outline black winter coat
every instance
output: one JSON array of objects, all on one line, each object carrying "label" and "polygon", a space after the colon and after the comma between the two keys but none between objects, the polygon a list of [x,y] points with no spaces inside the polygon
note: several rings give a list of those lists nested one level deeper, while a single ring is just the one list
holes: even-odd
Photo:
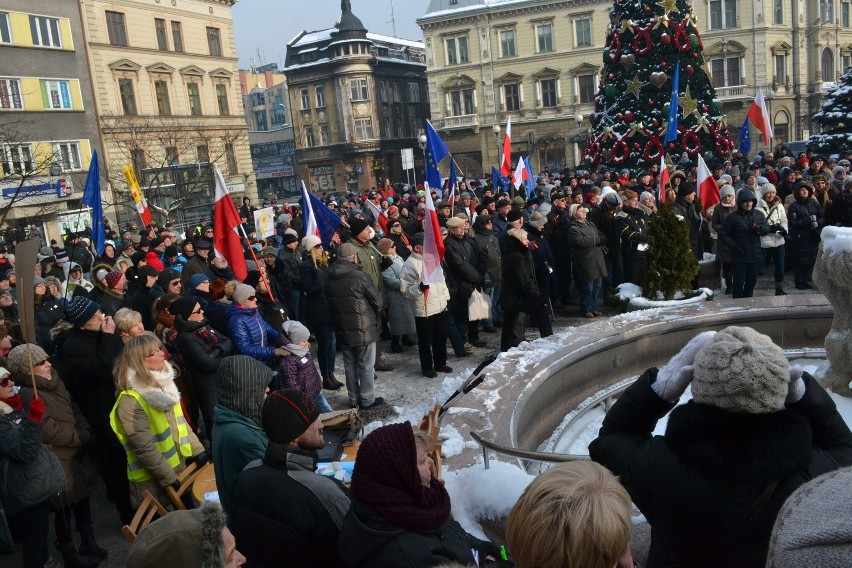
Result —
[{"label": "black winter coat", "polygon": [[[811,248],[815,249],[820,241],[820,232],[825,223],[823,212],[817,201],[811,198],[810,191],[806,199],[796,199],[790,206],[787,213],[789,232],[793,248]],[[817,217],[817,227],[813,229],[811,214]]]},{"label": "black winter coat", "polygon": [[231,340],[207,325],[207,321],[195,322],[175,317],[174,326],[178,332],[176,343],[181,359],[182,369],[187,376],[197,383],[216,382],[220,363],[224,358],[233,354],[233,348]]},{"label": "black winter coat", "polygon": [[682,198],[678,198],[672,205],[672,210],[678,215],[683,217],[689,231],[690,247],[697,259],[701,259],[703,255],[703,244],[701,236],[701,230],[703,223],[702,217],[691,203]]},{"label": "black winter coat", "polygon": [[291,279],[292,275],[281,259],[276,257],[275,262],[271,267],[267,265],[266,270],[267,278],[269,282],[271,292],[276,299],[284,304],[289,303],[289,294],[293,286]]},{"label": "black winter coat", "polygon": [[337,342],[346,346],[365,346],[378,341],[380,335],[378,314],[382,311],[382,296],[370,277],[357,266],[347,260],[339,259],[331,264],[328,269],[328,279],[326,283],[326,295]]},{"label": "black winter coat", "polygon": [[626,208],[615,215],[615,228],[619,236],[622,256],[624,259],[639,260],[645,257],[645,252],[638,249],[640,244],[647,243],[650,220],[648,215],[641,209],[637,208]]},{"label": "black winter coat", "polygon": [[449,234],[444,242],[445,248],[444,261],[448,269],[447,284],[453,301],[467,301],[474,289],[482,284],[485,272],[485,259],[478,246],[472,238],[465,236],[460,239]]},{"label": "black winter coat", "polygon": [[301,288],[307,297],[304,303],[306,325],[312,330],[331,323],[331,317],[325,291],[328,274],[328,267],[316,267],[310,258],[305,258],[300,265]]},{"label": "black winter coat", "polygon": [[596,225],[588,221],[582,222],[572,218],[568,223],[568,234],[572,255],[573,272],[575,279],[579,282],[588,282],[606,276],[607,274],[604,256],[601,246],[607,243],[603,234]]},{"label": "black winter coat", "polygon": [[767,235],[770,231],[762,211],[755,209],[749,211],[739,208],[731,214],[727,216],[718,231],[719,238],[731,252],[732,262],[737,263],[751,263],[764,260],[764,256],[760,237]]},{"label": "black winter coat", "polygon": [[517,239],[511,236],[506,239],[506,246],[502,258],[502,266],[505,276],[503,280],[501,298],[501,308],[508,313],[524,312],[531,313],[537,312],[537,308],[545,301],[536,279],[534,263],[530,249]]},{"label": "black winter coat", "polygon": [[[797,487],[823,473],[852,464],[852,435],[826,391],[809,375],[805,374],[806,393],[800,401],[774,414],[735,414],[710,405],[691,402],[676,408],[659,397],[650,387],[657,377],[657,369],[651,368],[623,393],[606,416],[598,437],[589,446],[590,457],[616,474],[652,527],[652,540],[647,566],[652,568],[686,562],[683,566],[756,568],[765,566],[770,534],[777,514],[786,499]],[[708,555],[701,554],[741,519],[772,480],[780,482],[757,515],[722,547]],[[665,436],[652,436],[656,422],[672,409]]]}]

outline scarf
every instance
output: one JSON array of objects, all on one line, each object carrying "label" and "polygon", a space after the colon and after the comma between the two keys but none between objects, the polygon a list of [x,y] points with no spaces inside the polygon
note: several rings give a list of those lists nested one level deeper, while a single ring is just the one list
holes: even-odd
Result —
[{"label": "scarf", "polygon": [[219,337],[210,327],[206,325],[206,320],[204,325],[193,332],[195,334],[202,338],[203,341],[208,344],[214,346],[218,345],[219,341]]},{"label": "scarf", "polygon": [[141,395],[149,405],[162,411],[165,412],[171,409],[180,402],[180,394],[174,382],[175,372],[171,364],[166,363],[166,368],[160,371],[154,370],[148,370],[154,384],[151,386],[145,385],[141,385],[135,371],[131,369],[128,372],[128,388],[135,391]]},{"label": "scarf", "polygon": [[23,405],[19,394],[16,394],[9,398],[0,399],[0,401],[6,404],[14,410],[17,411],[23,411]]}]

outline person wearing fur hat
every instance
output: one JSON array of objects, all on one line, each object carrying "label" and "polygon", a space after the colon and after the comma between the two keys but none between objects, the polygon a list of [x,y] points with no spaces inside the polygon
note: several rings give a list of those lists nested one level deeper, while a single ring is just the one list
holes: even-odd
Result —
[{"label": "person wearing fur hat", "polygon": [[322,392],[322,383],[310,350],[310,333],[307,328],[298,321],[289,320],[283,323],[283,335],[288,339],[284,346],[288,353],[279,360],[279,375],[284,388],[298,390],[313,398],[321,413],[331,412],[332,409]]},{"label": "person wearing fur hat", "polygon": [[[646,566],[736,567],[764,567],[772,525],[786,498],[799,486],[818,475],[852,464],[852,434],[828,394],[811,375],[790,367],[783,350],[767,336],[746,327],[730,326],[718,332],[704,332],[695,337],[662,369],[650,368],[619,397],[605,418],[597,439],[589,445],[589,456],[618,476],[651,526],[651,546]],[[652,436],[657,421],[671,411],[664,436]],[[674,408],[688,387],[692,392],[692,401]]]},{"label": "person wearing fur hat", "polygon": [[[52,506],[55,512],[56,545],[62,554],[65,566],[79,568],[97,566],[107,555],[107,551],[99,547],[94,534],[92,514],[89,498],[98,479],[95,465],[88,453],[92,438],[89,426],[56,370],[52,367],[47,352],[36,344],[23,344],[12,349],[7,358],[9,369],[20,388],[19,395],[24,406],[28,408],[36,398],[31,373],[45,408],[41,438],[43,443],[49,445],[61,464],[66,480],[63,492],[52,500]],[[79,551],[75,545],[71,523],[72,515],[82,539]]]},{"label": "person wearing fur hat", "polygon": [[727,216],[718,231],[719,238],[732,253],[732,263],[733,273],[732,284],[733,288],[732,295],[734,299],[752,297],[754,288],[756,284],[758,271],[764,260],[764,254],[761,245],[761,238],[772,232],[777,232],[778,228],[770,229],[763,212],[755,209],[757,203],[757,199],[751,189],[744,186],[737,195],[737,210]]},{"label": "person wearing fur hat", "polygon": [[207,453],[185,419],[180,401],[181,396],[174,382],[175,370],[165,358],[164,346],[152,332],[129,340],[116,362],[113,373],[118,393],[116,402],[110,414],[110,426],[126,452],[127,479],[130,483],[132,504],[138,508],[147,489],[162,504],[171,503],[164,487],[179,487],[178,475],[189,463],[196,462],[201,467],[207,460]]},{"label": "person wearing fur hat", "polygon": [[812,199],[813,193],[812,187],[806,181],[799,181],[793,187],[794,202],[790,204],[787,214],[791,244],[791,260],[793,264],[795,287],[800,290],[813,288],[812,276],[820,240],[820,233],[825,223],[822,209],[816,200]]},{"label": "person wearing fur hat", "polygon": [[191,297],[178,297],[168,307],[168,312],[174,316],[173,326],[177,333],[175,343],[181,358],[182,381],[191,383],[198,404],[196,412],[200,410],[204,423],[204,434],[208,440],[212,439],[214,419],[213,415],[216,404],[218,371],[223,360],[233,354],[233,348],[231,340],[208,325],[202,305]]},{"label": "person wearing fur hat", "polygon": [[267,567],[286,565],[295,568],[323,567],[334,568],[344,566],[335,546],[351,501],[343,484],[334,479],[316,474],[316,451],[324,447],[319,408],[310,396],[299,390],[284,389],[270,392],[262,408],[262,425],[269,442],[263,459],[250,464],[238,476],[231,495],[231,526],[243,552],[252,566]]},{"label": "person wearing fur hat", "polygon": [[762,199],[758,202],[758,207],[765,215],[767,224],[770,228],[770,234],[761,237],[761,243],[766,259],[771,258],[774,266],[775,295],[785,295],[783,284],[785,265],[785,238],[788,233],[788,222],[783,202],[778,197],[776,187],[772,184],[768,183],[763,186],[761,193]]},{"label": "person wearing fur hat", "polygon": [[[444,241],[445,249],[445,275],[450,294],[449,309],[455,326],[464,343],[469,343],[466,348],[486,346],[486,342],[479,339],[478,321],[469,322],[468,301],[475,289],[483,290],[486,265],[485,256],[475,240],[466,234],[466,222],[458,217],[453,217],[447,220],[448,235]],[[510,221],[520,225],[523,217],[518,210],[510,211]]]},{"label": "person wearing fur hat", "polygon": [[141,532],[131,546],[127,558],[126,568],[161,568],[165,566],[177,566],[207,568],[239,568],[245,565],[246,559],[238,549],[235,538],[226,525],[226,517],[220,504],[206,500],[198,509],[175,511],[153,522]]},{"label": "person wearing fur hat", "polygon": [[572,204],[569,210],[570,220],[568,224],[567,236],[572,250],[572,256],[573,276],[580,294],[580,312],[583,317],[588,318],[598,317],[603,314],[596,310],[597,304],[597,297],[601,287],[602,280],[608,273],[602,247],[607,244],[606,238],[598,226],[587,220],[587,209],[581,204]]},{"label": "person wearing fur hat", "polygon": [[257,292],[253,287],[245,284],[237,283],[231,297],[232,303],[228,311],[228,323],[229,335],[233,343],[235,353],[252,356],[271,367],[275,364],[277,358],[284,355],[285,351],[279,344],[283,345],[283,337],[262,318],[258,311]]},{"label": "person wearing fur hat", "polygon": [[499,547],[470,535],[450,516],[451,506],[450,497],[444,486],[435,476],[435,465],[427,453],[427,438],[421,430],[416,432],[408,421],[380,427],[368,434],[361,443],[351,485],[352,504],[343,524],[336,548],[347,566],[385,568],[438,566],[451,561],[467,566],[509,566],[514,564],[501,561]]}]

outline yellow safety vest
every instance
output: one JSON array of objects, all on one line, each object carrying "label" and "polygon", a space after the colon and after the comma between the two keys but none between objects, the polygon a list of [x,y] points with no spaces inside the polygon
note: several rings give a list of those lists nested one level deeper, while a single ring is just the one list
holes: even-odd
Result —
[{"label": "yellow safety vest", "polygon": [[174,469],[181,463],[178,452],[185,458],[192,456],[188,426],[183,415],[181,405],[177,403],[173,409],[178,430],[179,446],[175,446],[168,420],[164,412],[150,406],[140,394],[132,390],[126,390],[121,392],[110,414],[110,424],[122,445],[127,455],[127,474],[130,482],[141,482],[153,479],[151,474],[138,459],[132,447],[122,424],[117,415],[118,407],[122,396],[127,395],[132,397],[137,401],[148,417],[151,431],[156,446],[168,464]]}]

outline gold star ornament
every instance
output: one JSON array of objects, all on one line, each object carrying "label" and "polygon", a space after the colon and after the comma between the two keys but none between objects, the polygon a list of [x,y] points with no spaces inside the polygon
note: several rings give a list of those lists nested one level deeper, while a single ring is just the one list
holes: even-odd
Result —
[{"label": "gold star ornament", "polygon": [[641,88],[648,84],[646,82],[642,82],[637,78],[639,77],[635,75],[633,79],[626,82],[626,87],[625,92],[628,94],[633,94],[638,100],[640,96],[639,92]]},{"label": "gold star ornament", "polygon": [[672,12],[677,12],[676,0],[663,0],[655,4],[662,7],[665,15],[666,15]]},{"label": "gold star ornament", "polygon": [[690,91],[688,85],[684,96],[679,98],[678,104],[683,108],[683,114],[684,118],[697,110],[697,102],[693,99]]}]

